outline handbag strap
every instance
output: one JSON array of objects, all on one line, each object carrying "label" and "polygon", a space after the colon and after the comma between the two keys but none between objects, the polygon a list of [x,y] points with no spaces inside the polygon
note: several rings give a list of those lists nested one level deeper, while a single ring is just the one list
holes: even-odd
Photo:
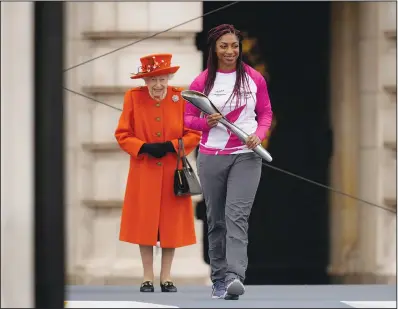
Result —
[{"label": "handbag strap", "polygon": [[185,155],[185,152],[183,140],[184,139],[180,138],[178,140],[178,146],[177,159],[177,163],[176,170],[177,168],[178,170],[180,161],[182,162],[182,165],[184,169],[187,165],[187,164],[190,165]]},{"label": "handbag strap", "polygon": [[[178,144],[177,161],[177,165],[176,170],[177,168],[178,170],[180,161],[182,162],[183,168],[186,166],[186,162],[187,160],[185,156],[185,152],[183,139],[184,133],[184,104],[183,106],[182,113],[182,117],[183,121],[182,122],[182,132],[181,138],[178,139]],[[188,163],[189,165],[189,162]]]},{"label": "handbag strap", "polygon": [[181,155],[181,144],[180,140],[181,140],[179,137],[178,141],[178,145],[177,158],[176,169],[180,168],[179,167],[180,160],[182,160]]},{"label": "handbag strap", "polygon": [[186,168],[188,165],[190,169],[192,169],[191,165],[186,157],[185,153],[185,149],[183,139],[184,134],[185,130],[184,121],[184,115],[185,105],[183,105],[183,110],[182,115],[183,119],[182,124],[182,133],[181,138],[178,139],[178,143],[177,162],[177,169],[178,169],[180,161],[182,162],[182,167],[185,168]]},{"label": "handbag strap", "polygon": [[182,138],[180,138],[179,141],[180,147],[182,154],[182,158],[185,158],[185,152],[184,143]]}]

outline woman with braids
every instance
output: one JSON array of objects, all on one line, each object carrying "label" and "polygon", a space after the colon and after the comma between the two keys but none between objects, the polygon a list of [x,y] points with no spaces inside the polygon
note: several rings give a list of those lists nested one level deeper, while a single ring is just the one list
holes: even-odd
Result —
[{"label": "woman with braids", "polygon": [[205,116],[195,107],[188,102],[184,119],[186,128],[202,131],[202,135],[197,162],[199,175],[207,208],[206,213],[208,225],[209,254],[213,287],[212,298],[223,298],[229,300],[237,300],[244,292],[244,280],[247,267],[248,221],[260,179],[262,167],[262,159],[251,150],[261,143],[270,127],[272,119],[272,111],[265,80],[261,74],[242,61],[242,36],[232,25],[224,24],[210,30],[208,34],[209,55],[206,69],[191,84],[190,89],[205,93],[225,117],[250,135],[246,145],[219,123],[220,114]]}]

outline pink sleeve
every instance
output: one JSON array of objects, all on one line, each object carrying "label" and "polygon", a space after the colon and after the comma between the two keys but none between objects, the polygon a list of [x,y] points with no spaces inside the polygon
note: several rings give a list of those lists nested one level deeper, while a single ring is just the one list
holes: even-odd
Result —
[{"label": "pink sleeve", "polygon": [[255,109],[257,116],[258,127],[255,133],[260,139],[260,140],[264,140],[269,129],[271,125],[273,114],[269,96],[266,81],[262,75],[258,74],[258,76],[255,80],[257,87],[257,94],[256,107]]},{"label": "pink sleeve", "polygon": [[[208,126],[206,118],[200,118],[201,111],[189,102],[187,102],[184,115],[184,119],[185,127],[193,130],[202,131],[209,131],[210,127]],[[197,91],[202,92],[204,91],[204,87],[205,81],[204,73],[202,73],[193,81],[188,90],[193,90]]]}]

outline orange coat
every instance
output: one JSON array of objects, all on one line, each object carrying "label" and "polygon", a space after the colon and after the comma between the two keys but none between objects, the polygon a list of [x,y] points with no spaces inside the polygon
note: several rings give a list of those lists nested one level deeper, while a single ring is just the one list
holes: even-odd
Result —
[{"label": "orange coat", "polygon": [[[191,197],[178,197],[174,195],[173,187],[177,158],[177,153],[169,153],[162,158],[158,159],[145,154],[137,155],[141,147],[145,142],[151,143],[171,141],[177,151],[178,147],[178,138],[182,137],[183,127],[183,115],[186,102],[181,96],[181,89],[169,86],[164,100],[158,102],[151,98],[147,87],[139,87],[128,90],[124,98],[124,105],[115,136],[121,148],[130,155],[130,164],[121,218],[120,235],[120,240],[135,244],[155,246],[157,242],[159,232],[161,248],[174,248],[196,244],[193,209]],[[184,128],[183,138],[186,156],[196,148],[200,140],[200,132]],[[172,98],[179,99],[175,103]]]}]

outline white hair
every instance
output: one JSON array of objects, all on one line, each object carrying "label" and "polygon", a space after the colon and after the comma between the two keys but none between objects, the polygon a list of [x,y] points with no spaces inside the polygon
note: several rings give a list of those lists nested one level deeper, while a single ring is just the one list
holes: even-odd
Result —
[{"label": "white hair", "polygon": [[[168,81],[172,80],[174,76],[174,74],[167,74],[168,78]],[[145,77],[142,79],[146,82],[148,82],[146,81],[152,77]]]}]

